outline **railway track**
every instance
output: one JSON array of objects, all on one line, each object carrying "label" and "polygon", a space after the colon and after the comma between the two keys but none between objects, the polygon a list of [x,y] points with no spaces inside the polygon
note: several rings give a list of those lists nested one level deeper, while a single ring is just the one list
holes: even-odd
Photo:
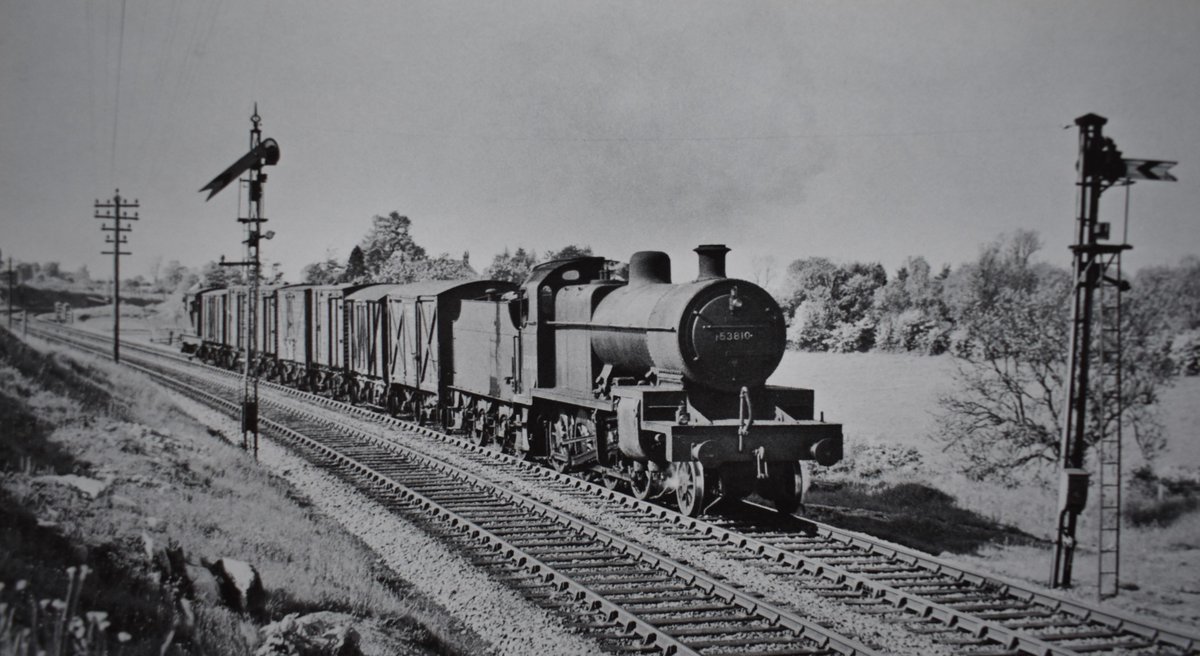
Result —
[{"label": "railway track", "polygon": [[[851,611],[931,637],[950,653],[987,655],[1112,653],[1110,654],[1200,654],[1200,638],[1186,631],[982,575],[926,555],[818,523],[756,511],[736,519],[713,517],[693,519],[567,475],[559,474],[427,428],[287,388],[266,385],[307,405],[406,430],[409,457],[397,461],[394,450],[402,447],[385,433],[361,433],[382,452],[365,453],[367,469],[396,482],[410,493],[391,492],[391,502],[434,508],[468,535],[489,535],[495,540],[474,558],[519,588],[535,592],[534,601],[552,607],[570,603],[549,591],[562,587],[596,610],[589,618],[571,621],[582,631],[596,634],[607,648],[616,651],[699,649],[724,653],[734,644],[745,645],[751,653],[862,653],[867,647],[824,634],[786,606],[788,600],[757,598],[685,564],[658,556],[656,550],[633,544],[609,552],[592,550],[623,541],[615,532],[578,520],[544,502],[530,499],[532,516],[511,517],[508,513],[518,503],[509,490],[487,502],[473,497],[476,489],[502,481],[523,481],[550,496],[588,505],[618,523],[631,523],[751,568],[838,603]],[[468,467],[446,464],[459,479],[444,489],[431,482],[431,498],[420,494],[422,474],[389,469],[417,461],[419,472],[436,470],[431,443],[455,444]],[[655,621],[684,638],[691,629],[708,630],[709,621],[724,632],[725,638],[672,641],[653,631]],[[668,590],[643,598],[634,593],[656,581],[669,587],[702,581],[698,587]],[[346,444],[311,449],[346,467],[334,450],[362,448]],[[546,538],[551,524],[571,527],[575,537]],[[616,589],[624,594],[606,600],[589,598],[585,591]],[[491,549],[522,554],[513,561],[486,554]],[[582,569],[553,569],[575,560],[588,566]],[[444,507],[436,502],[436,493],[451,494]],[[137,347],[158,357],[170,357],[161,350]],[[208,369],[214,375],[232,379],[230,372]],[[762,630],[741,634],[738,624]],[[680,616],[648,611],[664,608]],[[611,571],[602,566],[608,560],[617,563]],[[784,642],[789,631],[798,641]]]}]

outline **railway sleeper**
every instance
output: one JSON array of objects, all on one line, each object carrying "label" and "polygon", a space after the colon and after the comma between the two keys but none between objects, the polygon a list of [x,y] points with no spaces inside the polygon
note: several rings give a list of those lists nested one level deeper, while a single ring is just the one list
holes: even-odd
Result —
[{"label": "railway sleeper", "polygon": [[759,620],[743,613],[721,615],[700,615],[681,617],[651,618],[643,617],[646,622],[657,627],[674,626],[681,626],[694,624],[721,623],[744,623]]},{"label": "railway sleeper", "polygon": [[1143,649],[1154,647],[1155,643],[1146,641],[1136,640],[1123,642],[1113,642],[1079,645],[1070,645],[1070,650],[1076,652],[1085,653],[1120,650],[1130,650]]},{"label": "railway sleeper", "polygon": [[553,558],[553,556],[542,556],[541,561],[548,565],[552,565],[565,572],[581,572],[591,570],[604,570],[611,567],[636,567],[638,561],[630,558],[615,558],[606,552],[593,552],[582,556],[563,556],[563,558]]},{"label": "railway sleeper", "polygon": [[578,572],[599,569],[606,569],[614,567],[633,567],[637,565],[637,561],[625,559],[620,560],[598,559],[585,562],[573,562],[564,560],[561,566],[556,567],[563,572]]},{"label": "railway sleeper", "polygon": [[601,576],[597,575],[576,577],[579,582],[590,587],[596,586],[596,592],[603,592],[602,586],[612,586],[636,584],[661,584],[673,580],[669,577],[661,576],[646,576],[640,577],[629,574],[617,574],[609,576]]},{"label": "railway sleeper", "polygon": [[[745,634],[750,637],[742,638],[744,644],[754,644],[758,634],[789,634],[794,642],[802,642],[803,638],[794,634],[790,629],[784,627],[765,625],[748,626],[742,625],[732,626],[714,626],[689,628],[685,627],[676,627],[663,630],[669,635],[676,638],[683,638],[709,636]],[[694,647],[694,642],[700,641],[680,640],[690,647]]]},{"label": "railway sleeper", "polygon": [[1044,633],[1035,634],[1038,638],[1049,642],[1077,640],[1088,640],[1099,639],[1106,640],[1122,636],[1121,632],[1105,630],[1090,630],[1086,631],[1063,633]]},{"label": "railway sleeper", "polygon": [[935,638],[935,642],[944,645],[962,647],[968,647],[982,646],[990,644],[994,644],[995,641],[985,638],[963,637],[952,637],[948,636]]},{"label": "railway sleeper", "polygon": [[[605,650],[623,654],[657,654],[662,652],[662,649],[653,645],[646,645],[640,642],[634,642],[629,644],[615,644],[605,645]],[[616,642],[616,640],[600,640],[600,642]]]},{"label": "railway sleeper", "polygon": [[[726,604],[705,603],[693,605],[680,604],[663,606],[653,606],[641,609],[637,612],[642,615],[653,614],[700,612],[710,612],[727,611],[740,608]],[[626,604],[627,608],[631,605]]]},{"label": "railway sleeper", "polygon": [[[646,586],[628,586],[609,589],[604,591],[604,596],[611,599],[612,597],[620,595],[630,595],[648,592]],[[656,586],[652,591],[657,593],[678,592],[689,591],[693,589],[691,586],[680,584],[674,584],[665,586]]]},{"label": "railway sleeper", "polygon": [[538,555],[539,560],[549,565],[556,567],[568,566],[575,562],[587,562],[603,560],[608,557],[609,552],[603,549],[586,550],[575,550],[564,552],[545,552]]},{"label": "railway sleeper", "polygon": [[755,650],[727,651],[721,652],[720,656],[821,656],[837,654],[836,650],[816,648],[805,647],[801,648],[789,649],[778,651],[765,651]]}]

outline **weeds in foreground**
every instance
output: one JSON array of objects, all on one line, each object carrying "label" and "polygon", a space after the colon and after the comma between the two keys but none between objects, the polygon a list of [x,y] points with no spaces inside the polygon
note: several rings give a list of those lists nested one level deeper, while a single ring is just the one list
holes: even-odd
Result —
[{"label": "weeds in foreground", "polygon": [[[87,565],[66,568],[68,583],[65,599],[35,599],[25,581],[17,581],[11,595],[6,595],[6,586],[0,582],[0,656],[31,656],[42,654],[49,656],[106,656],[109,652],[109,623],[105,612],[93,611],[77,615],[80,593],[89,571]],[[128,633],[120,632],[116,634],[117,654],[122,653],[124,644],[132,638]]]}]

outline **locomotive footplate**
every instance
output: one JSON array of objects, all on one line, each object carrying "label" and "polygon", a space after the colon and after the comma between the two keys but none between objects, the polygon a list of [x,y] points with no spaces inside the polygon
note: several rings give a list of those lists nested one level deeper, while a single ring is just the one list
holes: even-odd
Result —
[{"label": "locomotive footplate", "polygon": [[[707,466],[714,466],[729,462],[780,461],[814,460],[826,467],[841,460],[843,451],[842,425],[817,421],[755,421],[750,429],[740,436],[738,419],[728,420],[716,420],[711,423],[683,425],[666,421],[643,421],[643,428],[664,435],[667,458],[672,462],[699,461]],[[761,448],[761,456],[756,458],[756,451]]]}]

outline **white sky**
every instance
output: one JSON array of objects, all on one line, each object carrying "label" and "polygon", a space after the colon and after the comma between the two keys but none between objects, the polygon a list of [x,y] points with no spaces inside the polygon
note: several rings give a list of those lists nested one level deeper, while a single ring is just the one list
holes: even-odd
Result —
[{"label": "white sky", "polygon": [[[111,273],[91,204],[117,188],[142,202],[122,274],[146,273],[155,256],[195,265],[224,256],[241,259],[236,186],[206,203],[197,189],[246,151],[253,101],[283,153],[267,184],[267,215],[277,236],[263,251],[293,276],[332,247],[343,260],[375,215],[397,210],[413,218],[415,239],[432,253],[469,251],[479,271],[505,246],[543,250],[577,242],[618,260],[641,248],[669,251],[679,280],[694,276],[693,245],[715,241],[731,245],[730,273],[749,277],[751,258],[773,255],[781,266],[798,256],[881,262],[892,272],[908,255],[923,254],[935,265],[973,260],[981,244],[1017,227],[1040,230],[1047,259],[1068,265],[1075,198],[1076,117],[1092,111],[1110,118],[1106,131],[1129,157],[1179,160],[1177,183],[1138,183],[1132,193],[1132,269],[1200,253],[1200,3],[1192,1],[812,2],[656,0],[514,2],[237,0],[124,0],[112,0],[0,0],[0,249],[21,259],[88,265],[96,278]],[[1106,219],[1120,222],[1125,194],[1111,190],[1101,200]]]}]

